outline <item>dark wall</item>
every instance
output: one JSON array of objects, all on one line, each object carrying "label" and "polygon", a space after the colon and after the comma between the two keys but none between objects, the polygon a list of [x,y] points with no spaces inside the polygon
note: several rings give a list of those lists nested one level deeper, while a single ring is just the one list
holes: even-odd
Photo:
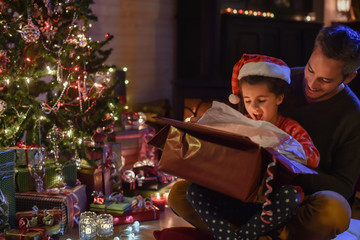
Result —
[{"label": "dark wall", "polygon": [[231,79],[232,69],[236,61],[240,59],[243,53],[255,53],[269,55],[283,59],[290,67],[305,65],[307,60],[311,53],[315,36],[323,25],[319,23],[258,17],[239,15],[220,14],[222,0],[178,0],[177,29],[177,74],[173,86],[174,109],[175,117],[182,121],[185,98],[200,98],[205,100],[214,99],[226,101],[228,96],[231,92]]}]

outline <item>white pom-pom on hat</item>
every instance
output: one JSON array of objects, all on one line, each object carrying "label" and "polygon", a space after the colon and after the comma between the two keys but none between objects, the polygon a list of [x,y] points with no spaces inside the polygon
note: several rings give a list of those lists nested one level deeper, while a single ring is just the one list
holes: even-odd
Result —
[{"label": "white pom-pom on hat", "polygon": [[229,102],[233,104],[237,104],[240,102],[239,93],[239,81],[242,77],[255,75],[260,76],[271,77],[280,79],[285,81],[290,85],[290,69],[285,62],[280,59],[263,55],[255,54],[243,54],[242,58],[235,64],[233,68],[232,79],[232,93],[229,97]]},{"label": "white pom-pom on hat", "polygon": [[239,96],[234,94],[230,94],[228,98],[229,102],[233,104],[237,104],[240,103],[240,98]]}]

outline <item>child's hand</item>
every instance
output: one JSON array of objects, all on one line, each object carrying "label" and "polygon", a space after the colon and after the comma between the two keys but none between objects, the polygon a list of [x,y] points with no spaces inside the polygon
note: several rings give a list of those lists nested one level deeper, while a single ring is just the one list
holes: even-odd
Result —
[{"label": "child's hand", "polygon": [[188,118],[185,120],[186,122],[195,123],[201,118],[199,117],[191,117],[189,118]]}]

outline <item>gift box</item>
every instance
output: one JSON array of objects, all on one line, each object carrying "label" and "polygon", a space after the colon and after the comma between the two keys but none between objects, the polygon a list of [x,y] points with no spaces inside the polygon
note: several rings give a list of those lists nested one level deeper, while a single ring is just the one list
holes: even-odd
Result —
[{"label": "gift box", "polygon": [[[33,178],[32,178],[30,174],[27,166],[19,166],[15,168],[16,174],[15,178],[16,180],[16,191],[19,192],[35,191],[35,182]],[[45,176],[43,180],[44,182],[44,188],[53,188],[56,184],[60,182],[59,175],[57,171],[57,167],[54,159],[47,159],[45,165]],[[58,160],[62,165],[63,182],[67,184],[67,186],[71,187],[75,186],[77,179],[77,169],[76,164],[70,162],[63,159]]]},{"label": "gift box", "polygon": [[175,182],[170,182],[164,183],[158,182],[157,186],[156,188],[144,189],[136,189],[132,190],[125,188],[122,189],[123,191],[124,196],[135,196],[140,195],[146,198],[147,197],[152,197],[150,196],[155,195],[158,193],[162,195],[167,194],[168,194],[170,190],[174,183]]},{"label": "gift box", "polygon": [[0,205],[0,208],[8,210],[8,217],[3,212],[0,216],[1,221],[0,224],[0,232],[3,232],[3,229],[5,222],[9,223],[11,227],[15,227],[14,219],[16,210],[15,203],[15,172],[14,168],[15,160],[15,150],[12,150],[0,148],[0,204],[3,201],[2,197],[4,197],[7,204],[7,208],[5,205]]},{"label": "gift box", "polygon": [[[22,219],[26,219],[30,221],[35,215],[34,216],[34,211],[17,211],[15,217],[15,221],[18,227],[19,225],[19,221]],[[52,215],[53,220],[53,224],[49,224],[52,225],[57,224],[61,222],[62,214],[62,210],[59,208],[54,208],[52,209],[46,209],[47,213]],[[39,224],[43,224],[42,221],[44,214],[45,209],[38,209],[37,217],[38,221]]]},{"label": "gift box", "polygon": [[25,144],[18,144],[18,146],[14,147],[10,147],[6,149],[11,149],[15,150],[16,154],[15,166],[17,167],[20,166],[27,166],[28,162],[34,159],[35,155],[38,150],[38,147],[28,146],[23,145]]},{"label": "gift box", "polygon": [[36,205],[40,209],[51,209],[56,208],[60,209],[62,213],[60,223],[60,233],[63,234],[69,229],[73,228],[74,222],[78,217],[81,212],[86,210],[87,206],[86,185],[78,185],[73,188],[65,189],[64,190],[54,189],[48,192],[40,193],[35,192],[17,193],[15,194],[16,200],[16,207],[18,211],[31,211],[33,206]]},{"label": "gift box", "polygon": [[101,204],[93,203],[90,204],[90,210],[96,212],[102,212],[113,213],[122,214],[126,212],[131,210],[132,206],[134,203],[134,201],[137,201],[137,197],[124,197],[124,200],[120,202],[108,203]]},{"label": "gift box", "polygon": [[125,159],[125,165],[129,166],[133,164],[139,160],[141,147],[144,142],[143,138],[144,134],[145,134],[151,131],[151,129],[147,127],[139,129],[135,130],[117,130],[109,134],[108,135],[107,139],[109,143],[113,142],[122,144],[121,145],[121,154]]},{"label": "gift box", "polygon": [[114,225],[121,225],[134,223],[136,221],[142,222],[160,219],[160,209],[153,205],[150,206],[131,209],[131,210],[122,214],[113,213],[109,213],[113,216],[113,219]]},{"label": "gift box", "polygon": [[52,236],[56,235],[60,233],[60,224],[56,224],[52,226],[42,226],[40,225],[33,228],[15,229],[13,229],[6,231],[6,239],[9,240],[20,240],[18,239],[25,240],[38,240],[47,239],[46,236]]},{"label": "gift box", "polygon": [[81,183],[87,185],[86,193],[89,200],[93,191],[101,192],[106,195],[110,195],[113,191],[113,186],[111,176],[111,170],[97,165],[94,161],[89,160],[81,159],[80,168],[77,172],[77,176]]},{"label": "gift box", "polygon": [[111,156],[112,152],[112,150],[111,145],[105,144],[94,144],[90,142],[87,142],[85,146],[85,153],[87,157],[91,160],[95,161],[99,165],[105,161],[107,156]]},{"label": "gift box", "polygon": [[[161,130],[157,134],[149,143],[163,150],[162,156],[159,163],[159,170],[177,176],[184,178],[190,181],[241,200],[244,202],[251,202],[258,201],[259,193],[261,189],[267,166],[273,159],[269,152],[252,141],[248,137],[203,125],[195,123],[187,123],[165,118],[158,118],[158,121],[168,125]],[[315,174],[316,172],[294,161],[292,161],[283,156],[273,152],[273,156],[289,171],[295,174]]]}]

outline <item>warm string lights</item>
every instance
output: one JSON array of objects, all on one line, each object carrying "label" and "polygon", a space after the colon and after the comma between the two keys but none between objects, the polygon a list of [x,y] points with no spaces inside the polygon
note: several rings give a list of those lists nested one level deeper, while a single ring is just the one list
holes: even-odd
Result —
[{"label": "warm string lights", "polygon": [[[105,33],[105,41],[94,41],[85,33],[93,25],[89,22],[94,20],[94,16],[91,12],[88,1],[63,0],[51,5],[49,1],[28,1],[28,6],[4,6],[4,10],[0,10],[0,39],[3,43],[4,49],[0,50],[0,145],[12,145],[24,137],[23,133],[27,131],[26,144],[39,143],[43,140],[44,147],[48,141],[45,139],[50,126],[56,124],[61,130],[63,137],[59,147],[66,148],[80,148],[84,141],[92,136],[94,126],[107,127],[119,119],[123,108],[113,90],[115,68],[104,64],[111,51],[100,49],[113,38],[109,33]],[[73,121],[70,125],[68,120]]]},{"label": "warm string lights", "polygon": [[239,9],[231,8],[227,8],[222,11],[223,14],[225,14],[242,15],[258,17],[273,18],[275,17],[274,13],[270,12],[263,11],[249,10]]}]

